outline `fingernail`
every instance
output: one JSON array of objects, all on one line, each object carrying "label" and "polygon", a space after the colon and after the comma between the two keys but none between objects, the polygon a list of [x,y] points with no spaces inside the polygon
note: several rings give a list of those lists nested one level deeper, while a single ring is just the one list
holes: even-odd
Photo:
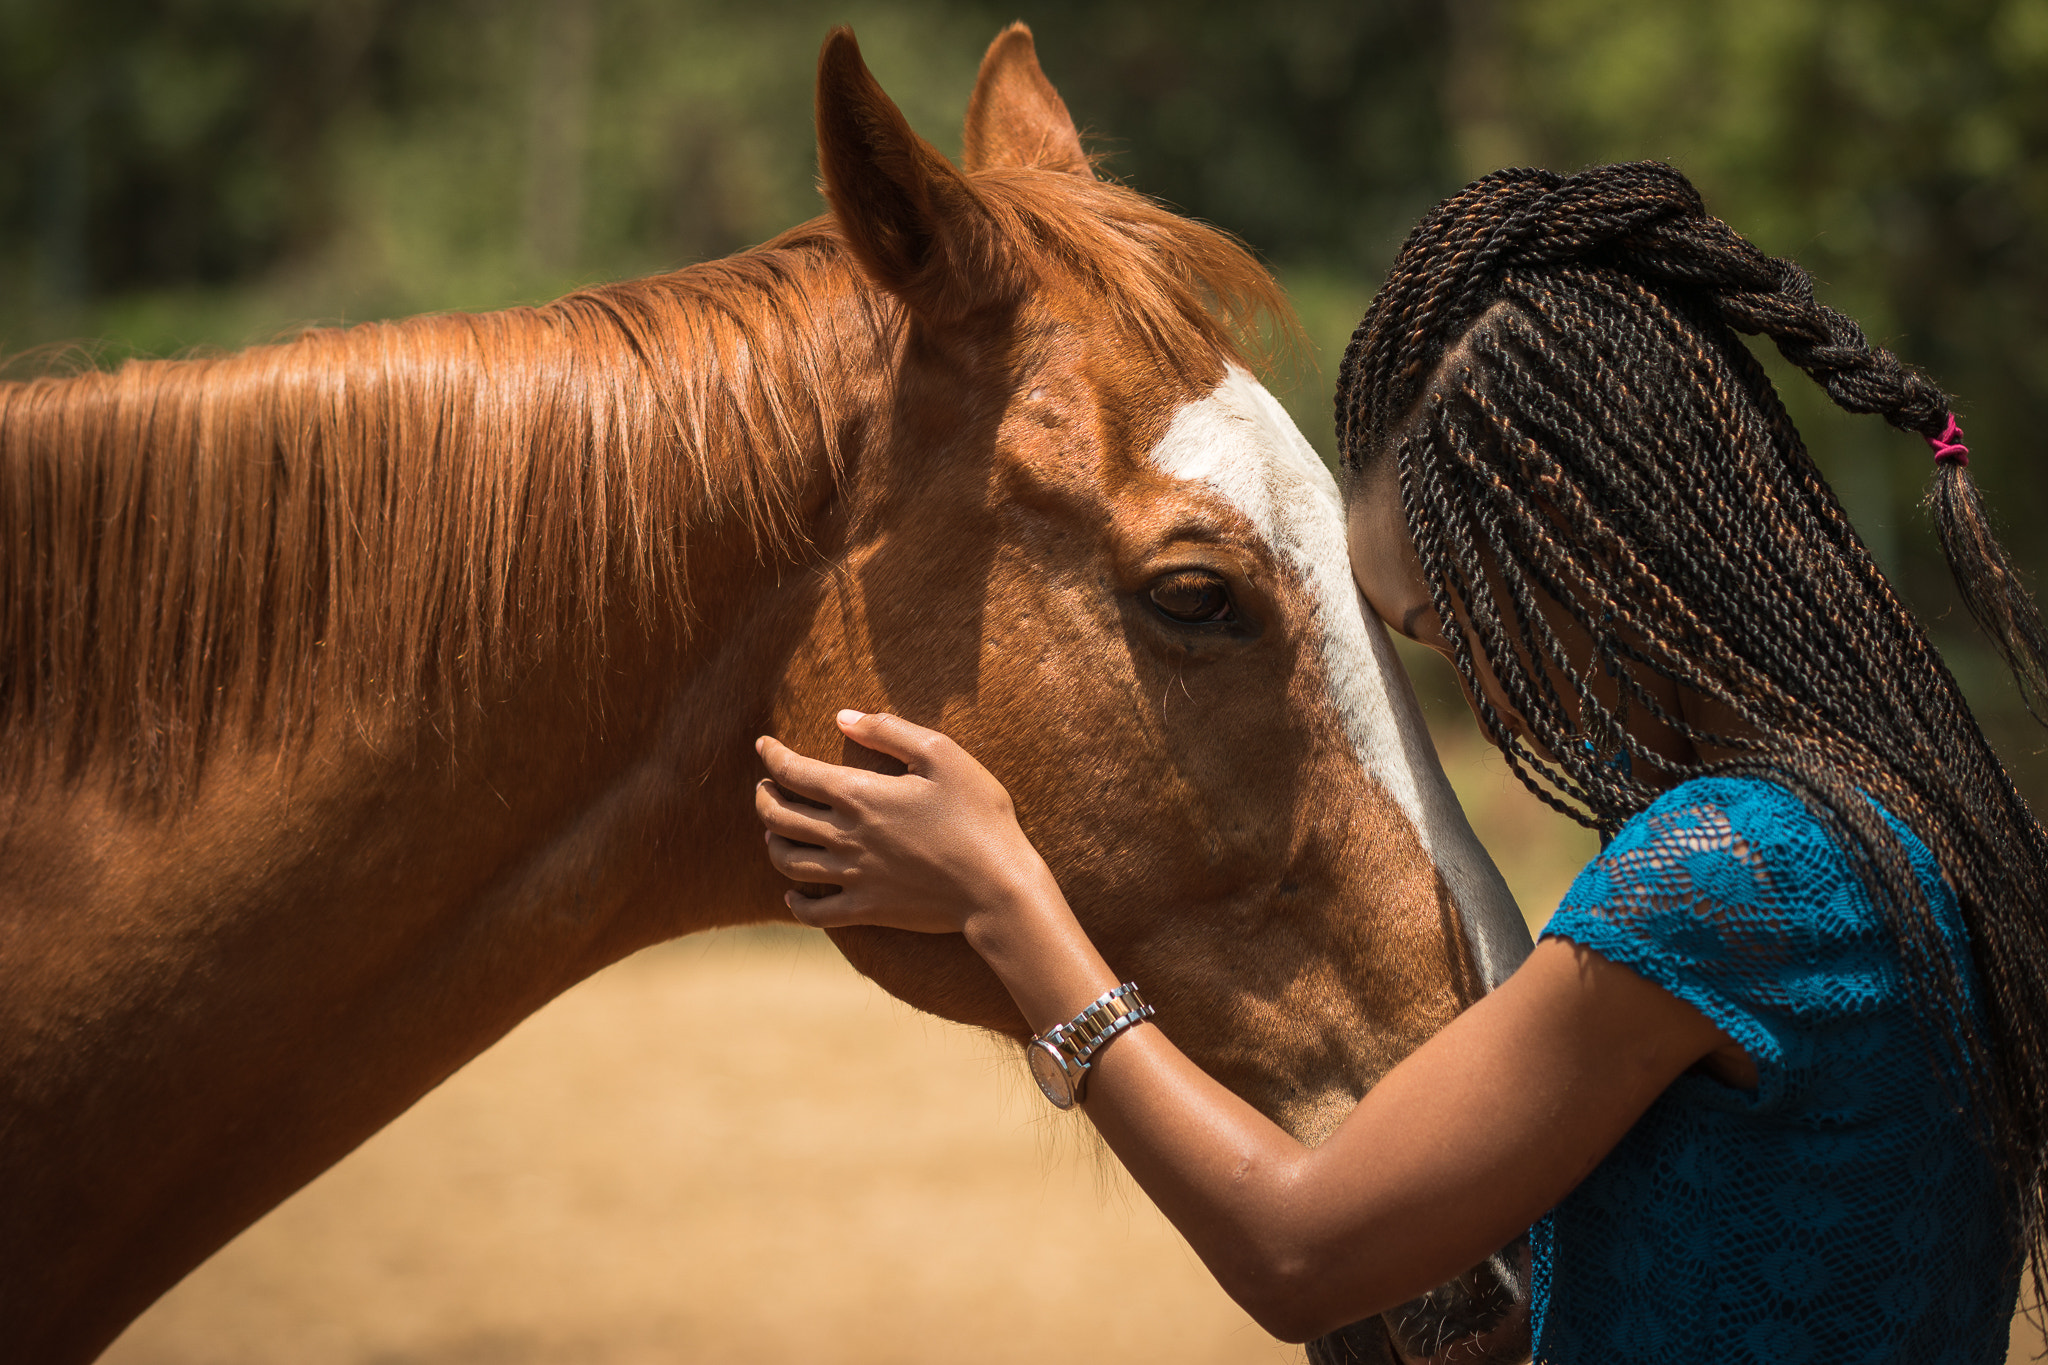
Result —
[{"label": "fingernail", "polygon": [[853,725],[864,718],[865,713],[856,710],[842,709],[837,714],[837,721],[843,725]]},{"label": "fingernail", "polygon": [[757,737],[754,743],[754,747],[758,755],[764,749],[766,742],[766,736]]}]

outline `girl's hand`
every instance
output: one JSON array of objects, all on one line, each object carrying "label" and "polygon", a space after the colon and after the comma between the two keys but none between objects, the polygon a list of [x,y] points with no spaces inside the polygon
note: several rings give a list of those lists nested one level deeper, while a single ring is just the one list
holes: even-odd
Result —
[{"label": "girl's hand", "polygon": [[792,890],[784,899],[799,921],[815,927],[877,925],[931,933],[967,932],[972,921],[1043,894],[1051,881],[1050,873],[1017,824],[1010,796],[998,781],[948,737],[890,715],[840,711],[839,726],[855,742],[904,762],[909,772],[891,776],[810,759],[765,735],[755,744],[773,780],[757,785],[756,802],[774,867],[793,881],[837,884],[839,892],[814,899]]}]

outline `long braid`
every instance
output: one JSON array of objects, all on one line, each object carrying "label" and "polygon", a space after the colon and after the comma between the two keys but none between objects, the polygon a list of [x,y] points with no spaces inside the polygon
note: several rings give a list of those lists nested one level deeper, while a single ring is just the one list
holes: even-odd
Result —
[{"label": "long braid", "polygon": [[[2042,1271],[2048,1246],[2048,838],[1984,738],[1949,672],[1848,522],[1756,359],[1734,333],[1767,336],[1840,405],[1934,440],[1949,437],[1950,398],[1817,299],[1803,269],[1765,255],[1706,211],[1696,189],[1667,165],[1637,162],[1564,176],[1540,170],[1499,171],[1439,205],[1418,225],[1347,349],[1338,383],[1337,428],[1348,467],[1394,459],[1416,551],[1455,666],[1468,683],[1484,728],[1519,778],[1549,805],[1611,834],[1673,779],[1697,775],[1630,734],[1632,715],[1736,756],[1715,770],[1767,776],[1795,790],[1849,854],[1901,940],[1904,976],[1944,1075],[1960,1077],[2011,1193],[2015,1243]],[[2048,695],[2048,632],[1989,524],[1962,459],[1939,460],[1929,499],[1959,591],[2036,706]],[[1978,1027],[1921,885],[1873,799],[1899,814],[1927,843],[1957,896],[1970,936],[1986,1025]],[[1640,680],[1652,674],[1721,703],[1742,723],[1742,736],[1713,735],[1669,712]],[[1582,676],[1538,602],[1557,603],[1593,642],[1594,659]],[[1495,677],[1527,734],[1515,730],[1478,683],[1482,667]],[[1592,682],[1599,671],[1615,680],[1611,703]]]}]

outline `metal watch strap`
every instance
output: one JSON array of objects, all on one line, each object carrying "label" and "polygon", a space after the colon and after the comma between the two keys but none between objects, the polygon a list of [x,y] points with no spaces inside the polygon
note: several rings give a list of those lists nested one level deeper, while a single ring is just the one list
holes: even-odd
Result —
[{"label": "metal watch strap", "polygon": [[1074,1085],[1075,1100],[1082,1098],[1088,1072],[1093,1060],[1113,1039],[1154,1015],[1153,1007],[1144,1002],[1134,982],[1126,982],[1099,997],[1069,1022],[1050,1029],[1037,1040],[1053,1044],[1068,1062]]}]

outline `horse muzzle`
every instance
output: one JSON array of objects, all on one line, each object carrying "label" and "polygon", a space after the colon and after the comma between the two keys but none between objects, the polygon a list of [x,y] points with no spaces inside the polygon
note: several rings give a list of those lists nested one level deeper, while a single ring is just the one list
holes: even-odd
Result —
[{"label": "horse muzzle", "polygon": [[1447,1283],[1380,1316],[1356,1322],[1308,1343],[1309,1365],[1505,1365],[1530,1359],[1530,1286],[1529,1253],[1526,1241],[1519,1241]]}]

